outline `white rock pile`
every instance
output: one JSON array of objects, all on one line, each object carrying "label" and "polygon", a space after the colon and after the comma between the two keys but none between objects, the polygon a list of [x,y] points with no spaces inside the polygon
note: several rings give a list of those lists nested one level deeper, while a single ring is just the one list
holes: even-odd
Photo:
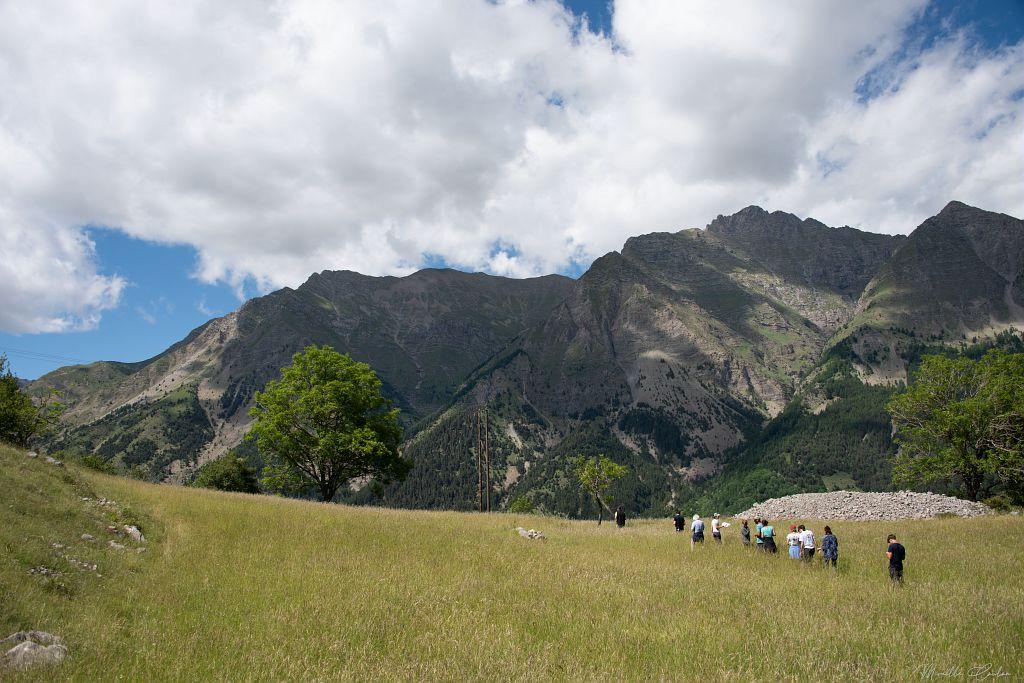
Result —
[{"label": "white rock pile", "polygon": [[766,500],[735,516],[741,519],[766,518],[770,520],[784,518],[811,519],[876,520],[923,519],[944,515],[952,515],[960,517],[975,517],[988,514],[991,510],[983,504],[938,494],[903,491],[897,492],[872,492],[868,493],[845,491],[799,494]]}]

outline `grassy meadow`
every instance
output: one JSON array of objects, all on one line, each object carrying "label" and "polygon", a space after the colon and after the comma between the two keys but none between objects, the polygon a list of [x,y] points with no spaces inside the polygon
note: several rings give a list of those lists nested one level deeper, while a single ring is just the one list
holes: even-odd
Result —
[{"label": "grassy meadow", "polygon": [[[539,517],[357,508],[147,484],[69,467],[62,470],[0,446],[0,637],[20,629],[40,629],[64,636],[72,652],[61,668],[2,674],[16,680],[242,680],[253,679],[634,680],[903,679],[949,673],[1024,676],[1024,573],[1021,566],[1024,519],[1009,516],[888,523],[834,523],[841,550],[839,571],[756,554],[741,547],[736,525],[726,531],[726,544],[690,550],[687,536],[673,532],[671,520],[637,520],[621,531],[610,525]],[[904,589],[890,588],[884,558],[885,534],[894,530],[909,550]],[[148,538],[147,551],[109,549],[107,523],[138,523]],[[543,542],[523,539],[513,530],[516,524],[540,529],[550,537]],[[56,577],[28,573],[38,565],[60,572]],[[97,571],[76,567],[67,558],[98,564]],[[116,509],[94,503],[101,496],[118,501]]]}]

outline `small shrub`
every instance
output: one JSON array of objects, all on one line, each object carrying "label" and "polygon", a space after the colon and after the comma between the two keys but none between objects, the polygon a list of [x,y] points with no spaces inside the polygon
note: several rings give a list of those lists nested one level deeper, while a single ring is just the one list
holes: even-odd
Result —
[{"label": "small shrub", "polygon": [[1009,512],[1013,507],[1009,498],[1004,495],[995,495],[984,500],[983,503],[997,512]]},{"label": "small shrub", "polygon": [[255,472],[241,458],[229,453],[229,454],[205,464],[199,469],[193,482],[193,486],[228,491],[248,493],[259,493],[260,491]]},{"label": "small shrub", "polygon": [[535,505],[526,495],[520,495],[513,499],[509,504],[506,512],[518,514],[531,514],[535,512]]},{"label": "small shrub", "polygon": [[79,464],[90,469],[107,474],[117,474],[117,469],[113,464],[94,454],[89,454],[78,459]]}]

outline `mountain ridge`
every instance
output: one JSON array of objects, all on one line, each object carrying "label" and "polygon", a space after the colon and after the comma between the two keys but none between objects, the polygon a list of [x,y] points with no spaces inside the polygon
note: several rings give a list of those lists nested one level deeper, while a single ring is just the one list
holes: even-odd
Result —
[{"label": "mountain ridge", "polygon": [[[906,358],[925,336],[936,343],[954,343],[935,331],[988,317],[999,325],[969,329],[986,338],[1024,321],[1017,308],[1024,261],[1024,222],[953,201],[907,236],[876,234],[752,206],[714,219],[704,228],[629,237],[621,249],[599,257],[576,281],[557,275],[517,280],[448,269],[425,269],[406,276],[371,277],[350,271],[320,271],[295,289],[287,288],[247,302],[231,314],[204,324],[162,354],[141,363],[62,368],[32,384],[66,390],[73,403],[63,430],[51,446],[147,466],[152,477],[184,478],[196,464],[236,446],[246,430],[251,396],[307,343],[326,343],[372,365],[380,374],[387,394],[403,409],[407,430],[406,453],[418,463],[408,481],[387,491],[382,502],[416,507],[469,506],[471,445],[465,426],[477,408],[486,406],[495,438],[493,457],[498,471],[491,483],[500,500],[527,493],[548,509],[578,514],[583,504],[566,478],[567,457],[575,450],[604,449],[634,471],[621,494],[650,509],[679,502],[697,482],[729,468],[732,453],[787,410],[829,410],[837,399],[821,388],[837,351],[857,382],[887,386],[906,378]],[[212,435],[198,450],[175,448],[173,436],[188,430],[182,424],[159,421],[163,414],[189,415],[196,431]],[[960,279],[981,272],[978,282],[942,285],[944,269]],[[865,481],[878,482],[886,463],[864,467]],[[370,492],[352,491],[354,501],[375,502]],[[885,440],[864,458],[884,458]]]}]

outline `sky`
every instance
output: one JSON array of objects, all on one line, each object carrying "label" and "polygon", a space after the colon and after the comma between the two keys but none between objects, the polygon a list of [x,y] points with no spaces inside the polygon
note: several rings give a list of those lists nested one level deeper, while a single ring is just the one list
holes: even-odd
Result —
[{"label": "sky", "polygon": [[952,199],[1024,218],[1024,0],[709,1],[459,0],[128,1],[68,4],[54,0],[0,2],[0,347],[17,375],[31,379],[64,364],[102,359],[136,361],[155,355],[205,321],[275,288],[300,285],[311,273],[333,268],[396,276],[439,265],[519,278],[559,271],[574,276],[633,234],[696,227],[752,204],[876,232],[907,233]]}]

